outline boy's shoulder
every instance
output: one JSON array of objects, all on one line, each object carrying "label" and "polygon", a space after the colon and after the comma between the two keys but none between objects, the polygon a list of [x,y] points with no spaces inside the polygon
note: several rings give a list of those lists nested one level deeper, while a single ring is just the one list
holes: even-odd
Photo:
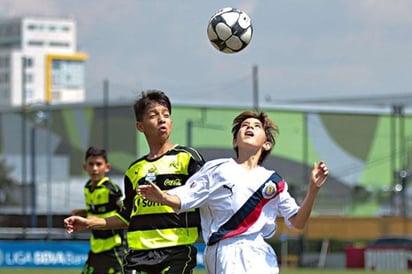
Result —
[{"label": "boy's shoulder", "polygon": [[204,158],[203,157],[198,150],[192,147],[188,146],[177,145],[171,150],[174,150],[180,152],[184,152],[190,154],[192,158],[196,159],[195,160],[204,162]]},{"label": "boy's shoulder", "polygon": [[[204,163],[205,161],[203,157],[198,150],[192,147],[179,145],[175,145],[174,147],[165,154],[164,154],[155,160],[151,160],[150,162],[153,162],[161,159],[166,155],[173,155],[181,153],[185,153],[189,154],[192,158],[199,162]],[[147,159],[148,154],[145,154],[134,161],[129,165],[128,169],[132,169],[139,165],[145,164],[148,160]]]},{"label": "boy's shoulder", "polygon": [[231,158],[220,158],[218,159],[210,160],[205,163],[204,168],[205,169],[209,169],[221,166],[222,165],[233,163],[233,159]]}]

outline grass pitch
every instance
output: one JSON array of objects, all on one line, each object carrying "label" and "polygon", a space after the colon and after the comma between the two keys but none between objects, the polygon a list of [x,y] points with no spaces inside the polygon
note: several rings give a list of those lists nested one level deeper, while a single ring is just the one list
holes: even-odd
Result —
[{"label": "grass pitch", "polygon": [[[352,270],[346,269],[315,269],[299,268],[293,269],[289,268],[287,269],[281,269],[280,274],[357,274],[376,273],[376,271],[368,271],[361,269]],[[57,274],[55,273],[64,274],[79,274],[81,270],[79,269],[72,269],[40,268],[0,268],[0,274],[28,274],[26,273],[34,274]],[[409,274],[412,272],[404,271],[378,271],[379,274]],[[203,270],[195,270],[194,274],[204,274],[207,273]]]}]

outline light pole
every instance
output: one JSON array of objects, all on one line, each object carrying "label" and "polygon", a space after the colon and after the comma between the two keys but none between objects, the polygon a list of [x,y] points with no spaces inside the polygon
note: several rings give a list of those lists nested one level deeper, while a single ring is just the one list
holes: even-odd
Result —
[{"label": "light pole", "polygon": [[47,116],[44,112],[39,110],[34,113],[33,120],[33,124],[31,128],[31,157],[31,195],[31,227],[37,227],[37,194],[36,165],[36,148],[37,144],[36,139],[36,129],[44,125],[47,120]]},{"label": "light pole", "polygon": [[109,135],[108,137],[109,129],[108,125],[109,97],[109,83],[108,79],[105,79],[103,83],[103,124],[102,126],[103,130],[102,134],[103,142],[103,146],[108,152],[109,148]]},{"label": "light pole", "polygon": [[36,140],[35,136],[36,134],[36,130],[35,126],[32,126],[31,129],[31,181],[31,185],[30,183],[31,191],[31,224],[32,228],[37,227],[37,211],[36,204],[37,206],[36,195],[37,191],[36,190],[36,158],[35,160],[36,152]]},{"label": "light pole", "polygon": [[[399,183],[400,175],[399,177],[398,171],[403,169],[403,154],[405,150],[404,142],[405,140],[405,128],[404,109],[404,105],[393,105],[392,108],[390,124],[390,147],[391,145],[390,154],[391,162],[390,160],[391,167],[390,165],[391,170],[394,174],[394,181],[393,186],[395,190],[401,186]],[[403,215],[403,209],[398,210],[395,204],[395,200],[399,197],[395,197],[396,191],[391,193],[391,206],[394,212],[393,213],[397,215]]]},{"label": "light pole", "polygon": [[21,90],[22,92],[21,97],[22,114],[21,120],[22,118],[21,129],[21,160],[22,158],[21,167],[21,171],[22,205],[22,215],[23,237],[25,237],[27,222],[26,215],[27,205],[27,201],[26,184],[27,176],[26,147],[27,137],[26,133],[27,119],[27,105],[26,107],[27,101],[27,96],[25,86],[25,69],[26,61],[24,56],[22,56],[21,63]]},{"label": "light pole", "polygon": [[203,128],[209,129],[220,130],[224,129],[224,127],[220,125],[215,125],[206,123],[206,109],[202,107],[201,112],[201,117],[199,121],[195,121],[189,118],[186,122],[186,143],[189,147],[193,145],[193,129],[194,127]]},{"label": "light pole", "polygon": [[259,98],[258,79],[258,66],[256,65],[255,64],[252,68],[253,86],[253,106],[256,112],[258,112],[260,111],[259,104]]},{"label": "light pole", "polygon": [[396,192],[400,197],[399,201],[400,203],[400,212],[401,216],[403,219],[403,232],[407,234],[408,232],[408,228],[409,208],[407,196],[407,189],[408,183],[410,178],[412,178],[412,173],[404,169],[397,172],[395,172],[395,176],[397,179],[397,183],[394,188],[394,192]]},{"label": "light pole", "polygon": [[46,180],[47,186],[47,228],[48,232],[47,234],[49,238],[50,236],[50,232],[53,226],[52,205],[52,154],[51,145],[52,141],[51,130],[51,126],[52,114],[51,109],[50,102],[47,102],[46,106],[47,110],[46,121],[46,126],[47,130],[46,141],[48,145],[46,147],[46,154],[47,164],[46,162],[47,170]]}]

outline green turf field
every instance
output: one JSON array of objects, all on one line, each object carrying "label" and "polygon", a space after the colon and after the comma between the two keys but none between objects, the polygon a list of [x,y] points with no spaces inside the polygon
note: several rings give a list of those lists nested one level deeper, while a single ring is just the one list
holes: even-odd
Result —
[{"label": "green turf field", "polygon": [[[321,273],[326,274],[357,274],[374,273],[378,273],[375,271],[356,270],[338,269],[308,269],[281,269],[280,274],[317,274]],[[22,269],[14,268],[0,268],[0,273],[21,274],[25,273],[36,274],[57,274],[55,273],[64,274],[79,274],[81,269],[70,269],[72,270],[64,269],[55,269],[47,268],[49,269],[34,268],[30,269],[26,268]],[[379,271],[378,274],[407,274],[412,272],[404,271]],[[196,274],[205,274],[206,271],[198,270],[193,273]]]}]

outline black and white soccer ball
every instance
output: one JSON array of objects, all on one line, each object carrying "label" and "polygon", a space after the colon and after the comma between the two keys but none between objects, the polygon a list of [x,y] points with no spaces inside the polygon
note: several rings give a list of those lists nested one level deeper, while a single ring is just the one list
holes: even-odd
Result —
[{"label": "black and white soccer ball", "polygon": [[250,17],[242,10],[230,7],[227,7],[219,10],[210,18],[207,29],[207,34],[210,41],[213,46],[220,51],[226,53],[235,53],[244,49],[251,41],[253,30]]}]

